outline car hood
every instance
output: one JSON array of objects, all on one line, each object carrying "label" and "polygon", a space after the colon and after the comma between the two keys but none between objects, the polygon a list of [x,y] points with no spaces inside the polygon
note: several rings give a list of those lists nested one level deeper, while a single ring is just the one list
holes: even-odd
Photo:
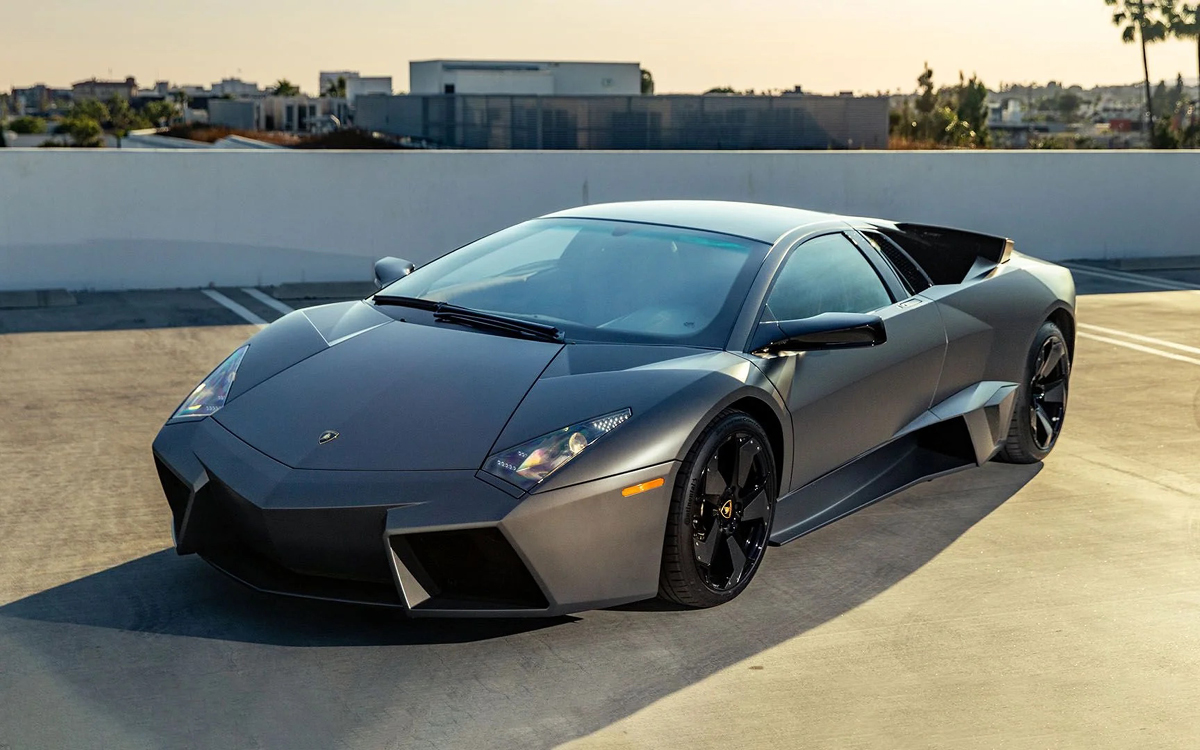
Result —
[{"label": "car hood", "polygon": [[[236,396],[213,418],[252,447],[293,468],[345,470],[432,470],[479,469],[516,407],[563,346],[556,343],[511,338],[440,325],[431,326],[392,320],[358,302],[316,313],[307,311],[311,326],[294,318],[274,336],[295,343],[294,362],[284,362],[279,353],[286,345],[265,335],[261,346],[252,339],[243,367],[255,377],[244,379],[239,369]],[[321,314],[343,326],[334,338]],[[270,368],[255,365],[256,353],[273,358]],[[305,328],[318,330],[322,339],[316,344]],[[350,316],[359,320],[348,326]]]}]

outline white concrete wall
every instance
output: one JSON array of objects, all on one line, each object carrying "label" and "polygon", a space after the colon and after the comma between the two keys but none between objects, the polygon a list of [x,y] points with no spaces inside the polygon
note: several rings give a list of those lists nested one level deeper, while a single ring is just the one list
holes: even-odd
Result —
[{"label": "white concrete wall", "polygon": [[[555,78],[549,70],[482,70],[445,70],[442,74],[442,84],[454,84],[456,94],[485,95],[489,94],[504,95],[512,94],[549,96],[555,93]],[[435,93],[442,93],[445,88],[439,88]]]},{"label": "white concrete wall", "polygon": [[554,84],[554,93],[558,95],[615,95],[636,96],[641,94],[641,69],[639,63],[577,63],[566,62],[553,64]]},{"label": "white concrete wall", "polygon": [[1200,152],[409,152],[46,150],[0,150],[0,290],[62,287],[74,289],[163,288],[368,279],[373,259],[394,254],[420,263],[482,235],[527,218],[579,204],[655,198],[731,199],[800,206],[833,212],[945,224],[1014,237],[1020,250],[1049,259],[1200,255],[1200,223],[1195,210],[1200,193]]}]

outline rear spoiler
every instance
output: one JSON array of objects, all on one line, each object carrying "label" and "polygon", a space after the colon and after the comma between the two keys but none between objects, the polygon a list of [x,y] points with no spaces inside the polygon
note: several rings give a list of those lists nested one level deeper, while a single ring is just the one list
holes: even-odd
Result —
[{"label": "rear spoiler", "polygon": [[956,284],[1009,260],[1015,250],[1012,239],[951,228],[912,223],[875,224],[876,229],[900,246],[926,274],[934,284]]}]

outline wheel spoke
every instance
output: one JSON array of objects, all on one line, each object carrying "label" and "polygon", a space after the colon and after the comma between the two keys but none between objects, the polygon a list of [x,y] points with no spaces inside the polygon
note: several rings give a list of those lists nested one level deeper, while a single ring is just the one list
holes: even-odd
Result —
[{"label": "wheel spoke", "polygon": [[1054,436],[1054,428],[1053,423],[1041,404],[1035,405],[1034,412],[1036,422],[1046,436],[1045,441],[1036,441],[1042,445],[1047,445]]},{"label": "wheel spoke", "polygon": [[760,520],[765,519],[768,509],[767,495],[765,490],[760,490],[756,496],[745,505],[741,518],[742,521]]},{"label": "wheel spoke", "polygon": [[709,461],[705,471],[704,494],[712,496],[719,496],[723,494],[729,485],[720,472],[717,452],[713,456]]},{"label": "wheel spoke", "polygon": [[1038,379],[1045,379],[1053,372],[1065,354],[1065,346],[1061,341],[1055,340],[1046,354],[1045,359],[1035,376]]},{"label": "wheel spoke", "polygon": [[746,487],[758,448],[754,441],[748,439],[739,446],[737,454],[734,478],[735,485],[740,489]]},{"label": "wheel spoke", "polygon": [[1065,400],[1065,382],[1060,380],[1056,383],[1047,387],[1042,400],[1050,404],[1061,405]]},{"label": "wheel spoke", "polygon": [[725,536],[720,524],[719,518],[714,517],[704,542],[696,549],[696,557],[698,562],[707,567],[711,567],[720,540]]},{"label": "wheel spoke", "polygon": [[727,538],[726,544],[731,558],[732,568],[728,584],[727,585],[731,587],[737,584],[740,580],[746,566],[747,560],[746,556],[738,542],[732,535]]}]

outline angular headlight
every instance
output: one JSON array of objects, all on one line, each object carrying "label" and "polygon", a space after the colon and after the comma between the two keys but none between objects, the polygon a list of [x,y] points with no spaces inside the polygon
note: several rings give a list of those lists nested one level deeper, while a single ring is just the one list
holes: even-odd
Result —
[{"label": "angular headlight", "polygon": [[202,418],[213,414],[224,406],[230,389],[236,376],[236,372],[249,346],[244,345],[233,353],[199,384],[172,416],[171,419],[188,418]]},{"label": "angular headlight", "polygon": [[528,491],[606,434],[631,417],[631,410],[627,408],[622,410],[577,423],[534,439],[515,447],[494,454],[488,458],[484,465],[484,471]]}]

